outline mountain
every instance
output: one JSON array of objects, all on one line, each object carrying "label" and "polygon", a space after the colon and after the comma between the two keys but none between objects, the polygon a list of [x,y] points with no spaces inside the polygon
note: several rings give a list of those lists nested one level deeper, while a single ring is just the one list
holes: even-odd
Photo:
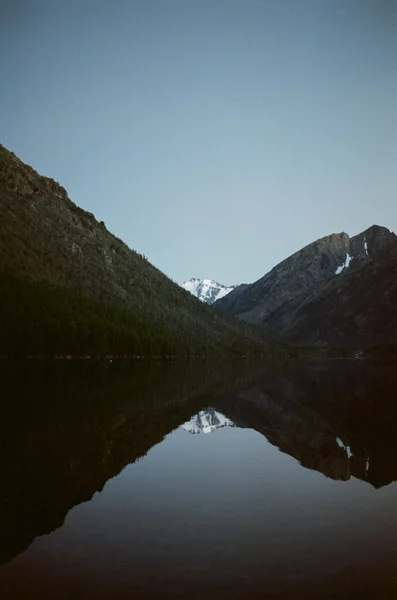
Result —
[{"label": "mountain", "polygon": [[223,316],[198,301],[159,271],[142,255],[134,251],[107,230],[105,224],[96,220],[94,215],[81,209],[70,200],[65,189],[54,180],[41,176],[0,144],[0,356],[64,354],[83,355],[137,355],[247,353],[274,352],[278,343],[252,328],[243,327],[237,321]]},{"label": "mountain", "polygon": [[[340,345],[373,344],[390,339],[391,329],[384,324],[381,331],[371,326],[364,336],[365,324],[369,325],[367,314],[371,308],[371,322],[380,324],[381,312],[393,319],[394,309],[390,302],[389,313],[382,304],[384,295],[391,290],[394,259],[393,249],[397,241],[397,237],[386,228],[375,225],[351,239],[346,233],[334,234],[315,241],[289,257],[256,282],[241,289],[237,288],[226,297],[216,302],[215,307],[224,312],[254,324],[263,326],[269,331],[284,335],[297,342],[319,345]],[[344,326],[349,313],[357,316],[352,320],[357,324],[350,327]],[[366,290],[359,282],[364,276]],[[357,323],[361,319],[361,326]]]},{"label": "mountain", "polygon": [[190,420],[181,425],[181,428],[192,434],[205,433],[203,434],[211,433],[217,429],[229,426],[233,427],[234,423],[222,414],[213,408],[207,408],[192,416]]},{"label": "mountain", "polygon": [[237,287],[236,285],[232,286],[225,286],[209,279],[202,279],[193,278],[181,284],[181,287],[188,291],[199,300],[208,304],[212,304],[216,301],[225,296]]},{"label": "mountain", "polygon": [[346,347],[354,344],[355,348],[380,347],[379,351],[391,352],[397,345],[397,241],[382,253],[361,267],[348,272],[342,277],[333,279],[318,289],[313,290],[310,294],[286,303],[272,314],[268,322],[273,330],[286,334],[293,341],[313,346],[323,346]]}]

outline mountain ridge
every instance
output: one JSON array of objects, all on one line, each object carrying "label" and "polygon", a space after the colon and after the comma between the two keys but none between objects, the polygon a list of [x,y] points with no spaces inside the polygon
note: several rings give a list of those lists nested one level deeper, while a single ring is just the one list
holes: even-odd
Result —
[{"label": "mountain ridge", "polygon": [[[311,313],[316,314],[317,308],[310,304],[310,300],[315,300],[323,288],[347,290],[346,276],[353,282],[353,274],[368,265],[375,265],[378,260],[382,260],[397,241],[396,235],[385,227],[374,225],[352,237],[344,232],[323,237],[309,244],[291,255],[254,283],[233,291],[224,298],[215,303],[214,307],[224,312],[288,338],[295,342],[329,345],[336,342],[335,336],[324,334],[329,311],[335,311],[334,325],[337,320],[339,301],[335,296],[333,305],[323,309],[316,319],[317,326],[311,320]],[[364,340],[370,345],[370,336],[356,335],[351,327],[351,346]],[[343,322],[339,327],[338,343],[349,345],[348,335],[343,335]],[[309,331],[318,329],[318,322],[322,320],[323,335],[317,335]],[[371,287],[371,267],[365,271],[368,288]],[[379,336],[373,330],[373,341],[377,343],[379,339],[386,340],[389,335]],[[378,298],[372,297],[371,302],[380,310],[380,294]],[[352,311],[358,301],[353,294],[350,299]],[[349,310],[345,304],[339,313],[342,322],[344,312]],[[296,324],[301,321],[305,323],[299,328]],[[386,287],[381,283],[381,287],[386,292]],[[389,259],[390,265],[393,259]]]},{"label": "mountain ridge", "polygon": [[[25,338],[29,336],[29,354],[70,352],[68,345],[74,345],[73,353],[87,354],[94,348],[96,354],[187,354],[267,352],[271,345],[273,351],[278,344],[254,329],[243,327],[235,320],[220,315],[187,293],[157,269],[141,254],[131,249],[118,238],[109,232],[103,222],[98,222],[93,215],[74,204],[63,187],[52,179],[41,176],[0,144],[0,273],[4,294],[0,308],[1,326],[0,355],[8,355],[10,343],[22,352],[26,349]],[[35,301],[30,306],[29,297]]]},{"label": "mountain ridge", "polygon": [[397,240],[382,253],[377,257],[358,268],[344,274],[339,278],[332,279],[306,297],[302,295],[276,310],[268,321],[272,329],[287,336],[292,342],[315,346],[348,346],[353,339],[356,348],[381,347],[396,346],[397,312],[395,308],[397,304]]}]

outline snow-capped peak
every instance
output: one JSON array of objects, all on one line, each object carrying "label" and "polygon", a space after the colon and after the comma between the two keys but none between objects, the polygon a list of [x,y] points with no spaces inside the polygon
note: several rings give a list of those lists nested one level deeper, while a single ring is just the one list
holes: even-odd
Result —
[{"label": "snow-capped peak", "polygon": [[235,427],[234,423],[222,414],[217,411],[213,408],[207,408],[192,416],[190,420],[180,426],[191,434],[205,433],[210,433],[219,428],[226,427],[226,426]]},{"label": "snow-capped peak", "polygon": [[180,285],[182,287],[203,302],[210,304],[223,297],[238,286],[225,286],[211,279],[203,279],[193,278]]}]

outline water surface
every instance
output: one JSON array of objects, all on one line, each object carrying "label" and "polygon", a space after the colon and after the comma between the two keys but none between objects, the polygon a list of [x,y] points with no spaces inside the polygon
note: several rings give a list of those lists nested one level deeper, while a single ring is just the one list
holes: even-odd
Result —
[{"label": "water surface", "polygon": [[2,405],[0,459],[3,487],[0,509],[0,523],[3,534],[0,544],[0,592],[2,598],[391,598],[397,594],[397,439],[396,370],[394,364],[334,361],[278,366],[154,365],[97,371],[93,368],[60,367],[54,374],[53,368],[7,372]]}]

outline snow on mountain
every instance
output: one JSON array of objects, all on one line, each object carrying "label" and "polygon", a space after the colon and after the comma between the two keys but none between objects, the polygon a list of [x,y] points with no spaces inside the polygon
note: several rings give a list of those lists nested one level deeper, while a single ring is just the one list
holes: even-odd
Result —
[{"label": "snow on mountain", "polygon": [[234,423],[222,414],[217,411],[213,408],[208,408],[201,411],[197,414],[191,417],[191,419],[180,426],[191,434],[205,433],[204,434],[212,432],[219,428],[226,427],[226,426],[235,427]]},{"label": "snow on mountain", "polygon": [[[338,266],[335,272],[335,274],[339,275],[343,270],[349,268],[352,257],[347,252],[345,261],[342,265]],[[367,255],[368,255],[367,246],[365,241],[365,250]]]},{"label": "snow on mountain", "polygon": [[193,278],[181,284],[182,287],[203,302],[210,304],[214,303],[217,300],[225,296],[238,286],[225,286],[209,279],[203,279]]}]

